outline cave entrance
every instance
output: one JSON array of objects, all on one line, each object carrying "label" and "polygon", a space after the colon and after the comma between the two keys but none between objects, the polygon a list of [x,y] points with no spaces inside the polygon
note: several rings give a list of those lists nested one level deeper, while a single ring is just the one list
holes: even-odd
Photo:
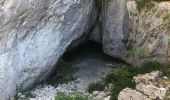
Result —
[{"label": "cave entrance", "polygon": [[60,60],[59,59],[58,65],[56,68],[56,70],[52,76],[48,78],[48,83],[54,85],[58,86],[58,84],[65,84],[64,87],[70,87],[65,90],[72,89],[77,91],[81,91],[81,92],[86,90],[89,84],[89,83],[93,83],[98,81],[104,77],[111,71],[118,66],[121,62],[103,53],[102,46],[101,44],[92,41],[88,41],[88,42],[81,45],[68,52],[66,52]]}]

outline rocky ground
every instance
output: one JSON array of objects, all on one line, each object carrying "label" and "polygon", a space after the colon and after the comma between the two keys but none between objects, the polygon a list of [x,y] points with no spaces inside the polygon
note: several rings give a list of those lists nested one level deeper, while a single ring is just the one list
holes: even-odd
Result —
[{"label": "rocky ground", "polygon": [[63,92],[67,94],[71,93],[76,91],[81,93],[84,95],[88,96],[94,100],[102,100],[105,98],[107,100],[109,92],[103,92],[95,91],[91,94],[87,93],[86,90],[89,84],[92,83],[99,81],[115,68],[118,66],[118,63],[113,62],[113,59],[112,59],[104,54],[103,54],[101,49],[97,45],[94,47],[86,46],[78,48],[77,50],[72,52],[65,55],[64,55],[63,59],[64,59],[71,62],[74,66],[78,67],[78,70],[75,74],[77,78],[74,80],[67,83],[60,84],[56,87],[52,85],[46,84],[41,84],[37,86],[32,90],[29,91],[25,93],[18,93],[18,100],[54,100],[55,95],[56,97],[57,92]]},{"label": "rocky ground", "polygon": [[135,89],[127,88],[123,89],[120,93],[118,97],[118,100],[169,100],[170,98],[168,95],[168,93],[170,89],[170,85],[169,81],[167,77],[163,76],[162,72],[158,71],[154,71],[150,73],[148,73],[141,75],[140,74],[136,76],[134,76],[133,80],[134,80],[136,84],[136,88]]}]

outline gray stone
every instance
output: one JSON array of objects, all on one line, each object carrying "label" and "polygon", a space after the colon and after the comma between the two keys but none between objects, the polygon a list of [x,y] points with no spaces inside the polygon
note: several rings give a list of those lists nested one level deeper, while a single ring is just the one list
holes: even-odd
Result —
[{"label": "gray stone", "polygon": [[143,75],[139,74],[138,75],[133,77],[133,81],[134,80],[136,84],[144,83],[145,84],[151,84],[158,85],[162,76],[163,76],[162,72],[158,71],[152,71],[151,73],[141,74]]},{"label": "gray stone", "polygon": [[154,100],[156,99],[163,100],[165,98],[166,94],[166,89],[164,88],[159,88],[151,84],[152,85],[148,85],[141,83],[142,84],[138,84],[136,87],[136,89],[142,93],[143,93],[149,97],[150,98]]},{"label": "gray stone", "polygon": [[122,59],[124,58],[125,49],[124,40],[125,42],[127,38],[129,33],[128,32],[128,18],[127,14],[128,15],[126,6],[127,0],[103,0],[103,10],[102,14],[103,18],[103,28],[102,26],[103,32],[103,49],[105,53],[114,57]]},{"label": "gray stone", "polygon": [[46,79],[53,69],[57,61],[66,50],[67,47],[75,40],[79,39],[84,34],[89,32],[89,30],[93,24],[96,16],[92,14],[94,14],[96,8],[93,0],[0,0],[0,48],[0,99],[3,100],[9,99],[11,96],[15,95],[16,91],[24,90],[45,79]]},{"label": "gray stone", "polygon": [[136,90],[130,89],[131,88],[127,88],[125,89],[124,89],[119,93],[118,100],[152,100],[150,99],[146,96]]}]

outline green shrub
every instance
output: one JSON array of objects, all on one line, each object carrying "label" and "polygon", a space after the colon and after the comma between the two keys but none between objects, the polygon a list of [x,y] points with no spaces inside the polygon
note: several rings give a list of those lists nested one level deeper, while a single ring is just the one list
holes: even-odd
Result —
[{"label": "green shrub", "polygon": [[88,97],[81,94],[77,92],[69,93],[71,94],[67,95],[66,94],[62,92],[58,92],[56,95],[55,100],[89,100]]},{"label": "green shrub", "polygon": [[138,48],[133,48],[129,50],[128,49],[127,55],[130,56],[142,58],[146,58],[151,57],[151,53],[148,52],[148,51]]},{"label": "green shrub", "polygon": [[137,9],[140,10],[145,7],[145,5],[150,1],[148,0],[136,0]]},{"label": "green shrub", "polygon": [[136,2],[137,8],[139,11],[143,9],[141,8],[143,8],[152,1],[160,2],[164,0],[135,0]]},{"label": "green shrub", "polygon": [[113,73],[108,74],[104,80],[105,84],[105,86],[108,84],[113,84],[113,86],[111,90],[111,94],[112,94],[111,100],[117,100],[118,95],[120,92],[122,90],[127,87],[132,88],[136,87],[135,86],[135,83],[131,80],[133,80],[133,76],[137,76],[135,75],[140,74],[148,73],[152,71],[159,70],[163,72],[163,74],[169,78],[170,78],[170,67],[167,65],[163,65],[157,62],[150,61],[150,62],[145,63],[144,65],[140,67],[128,66],[124,66],[120,67],[112,72]]},{"label": "green shrub", "polygon": [[102,83],[104,82],[99,82],[101,81],[94,83],[90,83],[88,86],[87,90],[90,94],[91,93],[94,91],[103,91],[105,87],[106,86]]}]

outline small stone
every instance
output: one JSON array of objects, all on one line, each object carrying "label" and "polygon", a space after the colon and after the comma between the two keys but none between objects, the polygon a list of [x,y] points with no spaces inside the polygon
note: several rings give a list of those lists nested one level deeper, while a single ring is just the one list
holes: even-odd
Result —
[{"label": "small stone", "polygon": [[101,92],[97,91],[93,91],[93,94],[92,92],[93,96],[96,96]]},{"label": "small stone", "polygon": [[105,100],[110,100],[111,96],[108,96],[103,99]]},{"label": "small stone", "polygon": [[22,94],[23,93],[18,93],[18,96],[21,96]]},{"label": "small stone", "polygon": [[167,79],[169,78],[165,76],[162,78]]},{"label": "small stone", "polygon": [[103,97],[105,97],[106,96],[105,91],[104,93],[103,91],[98,94],[99,95]]}]

